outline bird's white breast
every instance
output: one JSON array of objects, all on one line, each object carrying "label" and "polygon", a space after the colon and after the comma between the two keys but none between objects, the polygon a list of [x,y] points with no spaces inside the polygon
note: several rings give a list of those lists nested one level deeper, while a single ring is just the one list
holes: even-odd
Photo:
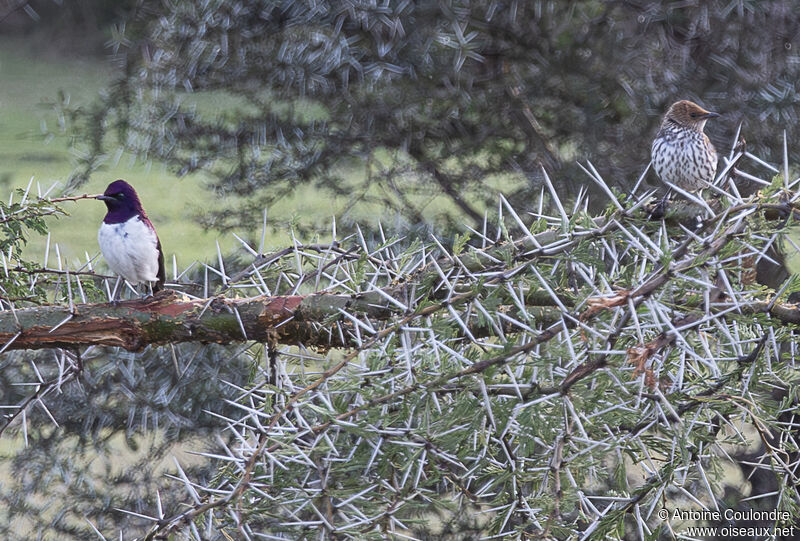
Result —
[{"label": "bird's white breast", "polygon": [[125,222],[113,224],[101,223],[98,235],[98,240],[103,256],[111,270],[122,277],[133,285],[146,281],[157,281],[157,275],[159,267],[159,255],[157,245],[157,237],[154,231],[137,216]]}]

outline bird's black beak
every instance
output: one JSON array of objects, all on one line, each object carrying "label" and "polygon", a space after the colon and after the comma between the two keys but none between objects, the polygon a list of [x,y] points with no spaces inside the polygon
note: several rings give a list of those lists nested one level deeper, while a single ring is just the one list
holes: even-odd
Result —
[{"label": "bird's black beak", "polygon": [[706,114],[702,115],[701,119],[708,119],[720,117],[720,114],[715,112],[707,112]]},{"label": "bird's black beak", "polygon": [[94,197],[96,198],[94,199],[105,201],[111,201],[115,200],[114,198],[109,196],[103,195],[98,195]]}]

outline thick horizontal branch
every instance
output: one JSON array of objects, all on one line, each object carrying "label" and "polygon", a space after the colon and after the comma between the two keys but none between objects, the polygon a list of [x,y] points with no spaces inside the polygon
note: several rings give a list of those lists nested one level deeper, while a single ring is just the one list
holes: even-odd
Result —
[{"label": "thick horizontal branch", "polygon": [[[340,312],[368,315],[371,321],[386,321],[402,314],[396,306],[377,302],[379,297],[373,294],[349,295],[316,294],[301,296],[262,296],[243,299],[218,298],[190,300],[175,292],[167,290],[149,298],[108,303],[74,305],[72,312],[65,306],[47,306],[0,312],[0,344],[7,344],[5,350],[84,347],[92,345],[115,346],[135,351],[150,345],[187,342],[216,343],[225,344],[249,340],[327,348],[355,346],[354,323]],[[761,301],[738,306],[743,313],[768,313],[774,318],[786,324],[800,324],[800,308],[791,304],[775,304]],[[559,308],[543,306],[528,306],[529,314],[536,323],[546,326],[562,318]],[[468,328],[473,337],[486,337],[495,333],[491,326],[474,323]],[[522,330],[507,322],[501,326],[505,334]]]},{"label": "thick horizontal branch", "polygon": [[342,342],[342,333],[328,333],[321,325],[310,325],[322,317],[348,307],[350,299],[346,296],[322,295],[270,297],[264,296],[245,299],[218,298],[189,300],[175,292],[167,290],[149,298],[112,303],[75,304],[71,312],[68,306],[44,306],[0,313],[0,342],[7,343],[6,349],[32,349],[97,345],[116,346],[135,351],[150,345],[185,342],[228,343],[247,340],[284,342],[337,347],[348,345]]},{"label": "thick horizontal branch", "polygon": [[[47,306],[0,312],[0,344],[6,344],[5,350],[19,349],[68,348],[94,345],[115,346],[136,352],[148,345],[188,342],[215,343],[224,344],[249,340],[264,342],[304,345],[308,347],[352,347],[356,344],[353,321],[342,315],[342,311],[369,316],[373,320],[387,320],[400,314],[399,309],[382,299],[384,305],[378,304],[378,294],[346,295],[316,294],[301,296],[262,296],[243,299],[218,298],[189,300],[174,291],[166,290],[152,297],[115,303],[76,304],[71,312],[68,306]],[[531,315],[546,324],[560,319],[560,310],[548,307],[531,307]],[[476,324],[469,329],[473,336],[487,336],[494,332],[491,326]],[[504,333],[515,331],[507,324],[503,324]]]}]

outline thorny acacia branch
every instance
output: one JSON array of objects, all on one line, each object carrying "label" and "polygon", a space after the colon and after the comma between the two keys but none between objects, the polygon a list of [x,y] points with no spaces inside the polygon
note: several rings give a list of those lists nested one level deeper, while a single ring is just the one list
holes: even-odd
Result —
[{"label": "thorny acacia branch", "polygon": [[[800,313],[787,298],[799,288],[791,281],[777,292],[748,282],[749,265],[765,257],[796,213],[795,183],[786,179],[750,199],[728,194],[695,226],[643,218],[647,194],[632,194],[600,217],[587,216],[580,200],[568,211],[553,190],[531,219],[502,199],[496,225],[487,222],[445,248],[437,238],[414,243],[385,237],[372,245],[359,236],[265,254],[246,246],[254,261],[245,269],[227,273],[223,264],[203,268],[218,283],[186,284],[174,270],[171,293],[115,305],[82,303],[68,307],[12,308],[0,314],[8,348],[29,347],[32,314],[48,314],[52,325],[41,331],[76,346],[98,338],[133,349],[177,340],[266,342],[271,366],[259,370],[235,402],[242,415],[223,417],[227,439],[208,459],[219,461],[221,476],[211,487],[180,474],[189,496],[180,506],[135,515],[146,523],[146,540],[177,534],[198,538],[220,531],[298,537],[322,530],[330,537],[359,538],[411,532],[413,520],[429,512],[430,501],[489,517],[483,531],[496,535],[535,537],[567,530],[578,536],[603,535],[633,517],[642,537],[660,527],[653,506],[686,490],[708,505],[716,505],[709,468],[724,455],[716,451],[724,434],[744,440],[742,423],[758,419],[758,434],[781,434],[782,440],[772,439],[762,469],[792,473],[795,462],[775,441],[793,442],[796,423],[778,424],[758,408],[793,381],[793,335]],[[642,474],[621,479],[606,474],[610,462],[624,463],[624,457],[634,457]],[[81,337],[79,328],[106,319],[124,323],[125,335],[114,335],[111,326]],[[74,291],[100,277],[63,276]],[[305,349],[344,346],[351,350],[322,357]],[[179,291],[215,290],[219,296],[198,298]],[[787,484],[783,503],[798,498]]]}]

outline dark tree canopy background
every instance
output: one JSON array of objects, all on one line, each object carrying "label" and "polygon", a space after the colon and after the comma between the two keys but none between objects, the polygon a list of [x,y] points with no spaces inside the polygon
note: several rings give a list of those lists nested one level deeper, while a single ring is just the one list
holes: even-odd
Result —
[{"label": "dark tree canopy background", "polygon": [[[649,144],[663,111],[676,99],[689,98],[725,115],[707,130],[718,144],[728,146],[739,123],[744,123],[749,148],[768,160],[777,160],[783,126],[792,131],[798,116],[800,68],[798,3],[791,1],[719,1],[679,7],[653,1],[424,1],[383,3],[351,1],[141,2],[127,14],[130,22],[113,33],[109,45],[121,70],[104,103],[86,114],[77,129],[91,144],[85,172],[98,165],[96,158],[116,143],[147,157],[166,161],[182,173],[207,170],[220,194],[238,194],[237,212],[213,211],[208,221],[219,227],[244,225],[299,184],[309,183],[329,192],[388,204],[415,223],[432,219],[415,204],[414,194],[445,193],[472,222],[481,218],[486,204],[493,204],[494,194],[485,183],[504,178],[509,196],[523,202],[539,191],[541,168],[562,169],[559,178],[578,178],[576,160],[590,159],[611,184],[628,189],[649,160]],[[222,105],[214,116],[198,112],[190,98],[211,92]],[[342,169],[364,168],[364,181],[350,180]],[[107,131],[116,135],[114,142],[101,136]]]},{"label": "dark tree canopy background", "polygon": [[[447,516],[442,540],[486,529],[565,538],[585,532],[639,539],[644,522],[633,511],[686,493],[734,507],[788,508],[798,517],[795,308],[785,300],[800,289],[796,278],[777,293],[753,284],[748,268],[774,246],[799,209],[787,192],[799,184],[788,171],[771,170],[760,199],[736,201],[697,234],[641,218],[643,191],[600,217],[569,211],[531,220],[523,211],[548,207],[560,192],[565,207],[587,178],[575,162],[590,160],[611,186],[626,191],[645,167],[659,118],[670,102],[687,97],[723,114],[707,130],[725,156],[740,122],[750,151],[766,161],[783,163],[783,129],[790,139],[788,162],[797,163],[800,1],[652,2],[648,1],[277,1],[154,0],[53,2],[0,0],[0,29],[46,36],[112,57],[116,79],[92,106],[75,110],[65,98],[57,105],[81,158],[68,187],[78,189],[120,147],[179,172],[205,174],[221,197],[202,219],[208,226],[261,232],[262,211],[304,184],[326,194],[379,204],[415,225],[438,222],[437,236],[367,239],[341,231],[308,246],[293,238],[275,256],[248,246],[249,259],[219,258],[174,277],[173,287],[221,311],[210,296],[321,294],[323,298],[374,295],[398,310],[386,321],[349,304],[321,320],[320,329],[349,336],[360,345],[346,354],[246,342],[233,345],[173,344],[134,354],[96,346],[40,352],[0,350],[3,430],[26,444],[6,461],[8,482],[0,486],[0,533],[11,539],[20,528],[75,539],[129,532],[166,538],[173,530],[198,539],[226,539],[247,529],[318,538],[316,505],[339,505],[330,537],[394,533],[396,516],[421,538],[434,511],[450,509],[455,494],[474,501]],[[23,253],[27,235],[47,231],[46,217],[64,213],[27,193],[0,205],[3,264],[0,315],[46,303],[72,308],[106,301],[108,284],[90,269],[43,269]],[[722,439],[751,492],[718,482],[716,446]],[[502,190],[501,215],[482,234],[467,235],[462,222],[476,222],[497,205]],[[425,202],[438,193],[454,202],[447,216],[436,215]],[[439,241],[450,225],[461,233],[449,247]],[[672,457],[645,471],[627,467],[652,460]],[[273,467],[266,457],[277,451],[289,467]],[[546,170],[559,189],[540,191]],[[762,206],[781,216],[780,225],[761,216]],[[169,460],[181,448],[206,454]],[[757,160],[739,154],[741,168]],[[369,515],[363,530],[348,528]],[[734,432],[745,424],[758,434]],[[610,501],[590,510],[585,502]]]}]

